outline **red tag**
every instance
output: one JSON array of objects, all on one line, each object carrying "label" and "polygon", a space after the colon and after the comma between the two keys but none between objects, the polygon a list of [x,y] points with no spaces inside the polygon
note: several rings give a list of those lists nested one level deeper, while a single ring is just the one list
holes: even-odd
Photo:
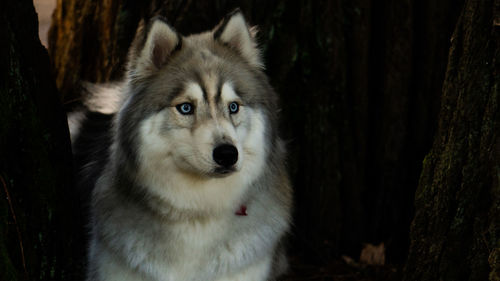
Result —
[{"label": "red tag", "polygon": [[237,210],[235,214],[239,216],[247,216],[247,211],[246,213],[247,207],[245,205],[241,205],[239,209]]}]

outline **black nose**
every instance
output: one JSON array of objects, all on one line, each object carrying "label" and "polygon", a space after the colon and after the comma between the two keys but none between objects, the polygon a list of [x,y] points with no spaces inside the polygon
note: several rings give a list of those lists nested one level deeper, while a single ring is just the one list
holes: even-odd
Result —
[{"label": "black nose", "polygon": [[213,158],[216,163],[226,168],[230,167],[236,163],[238,159],[238,151],[236,147],[232,145],[228,144],[224,144],[217,146],[213,151]]}]

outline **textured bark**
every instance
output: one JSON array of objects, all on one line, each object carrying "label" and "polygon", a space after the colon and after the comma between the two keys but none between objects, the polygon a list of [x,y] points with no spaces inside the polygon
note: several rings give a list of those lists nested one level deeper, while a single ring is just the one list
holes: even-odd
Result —
[{"label": "textured bark", "polygon": [[250,22],[259,25],[261,42],[271,83],[281,95],[283,128],[290,152],[289,165],[296,193],[294,249],[315,261],[322,262],[334,256],[348,254],[357,257],[363,242],[386,242],[390,262],[404,262],[408,246],[408,230],[413,213],[413,198],[417,185],[423,157],[431,146],[451,34],[463,0],[407,0],[401,1],[387,0],[374,2],[367,0],[305,1],[293,2],[276,0],[264,1],[203,1],[59,0],[50,37],[50,51],[56,69],[58,86],[66,103],[79,99],[78,86],[81,80],[102,82],[121,78],[128,47],[139,20],[161,13],[183,34],[198,32],[214,26],[226,13],[239,5]]},{"label": "textured bark", "polygon": [[500,265],[499,261],[500,243],[500,186],[499,182],[500,160],[499,74],[499,65],[500,43],[498,15],[499,2],[491,0],[467,0],[453,35],[444,85],[438,131],[432,149],[425,159],[422,173],[416,195],[416,215],[411,227],[411,247],[405,271],[405,280],[454,280],[500,280]]},{"label": "textured bark", "polygon": [[2,0],[0,6],[0,85],[0,280],[80,280],[76,276],[81,276],[83,249],[78,243],[78,236],[71,231],[81,229],[82,223],[73,211],[75,206],[71,193],[71,153],[66,119],[51,72],[48,54],[38,38],[38,27],[37,18],[32,1],[22,0]]}]

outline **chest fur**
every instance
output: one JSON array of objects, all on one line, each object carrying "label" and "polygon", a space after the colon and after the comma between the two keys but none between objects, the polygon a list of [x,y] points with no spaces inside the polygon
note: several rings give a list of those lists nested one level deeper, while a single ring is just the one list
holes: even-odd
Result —
[{"label": "chest fur", "polygon": [[270,231],[270,227],[263,220],[258,218],[258,211],[248,216],[239,216],[233,213],[221,217],[199,220],[176,222],[165,221],[149,216],[138,209],[130,208],[125,208],[120,211],[116,211],[98,227],[103,231],[99,242],[116,253],[117,262],[128,268],[135,269],[154,280],[195,280],[202,275],[207,280],[236,272],[254,263],[259,259],[269,257],[272,253],[273,245],[278,237],[276,231]]}]

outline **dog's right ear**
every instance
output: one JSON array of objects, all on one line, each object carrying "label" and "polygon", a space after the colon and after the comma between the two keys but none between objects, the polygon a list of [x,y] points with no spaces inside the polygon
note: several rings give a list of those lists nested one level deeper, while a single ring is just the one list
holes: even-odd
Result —
[{"label": "dog's right ear", "polygon": [[263,69],[263,65],[259,48],[258,49],[256,39],[257,27],[249,27],[240,9],[237,8],[226,16],[215,28],[213,31],[213,37],[214,39],[238,52],[250,65]]},{"label": "dog's right ear", "polygon": [[143,24],[139,28],[131,48],[129,55],[129,62],[128,69],[130,78],[134,79],[140,79],[149,76],[166,64],[170,56],[177,50],[181,48],[182,40],[181,36],[170,26],[164,18],[160,17],[154,17],[148,24],[145,29]]}]

